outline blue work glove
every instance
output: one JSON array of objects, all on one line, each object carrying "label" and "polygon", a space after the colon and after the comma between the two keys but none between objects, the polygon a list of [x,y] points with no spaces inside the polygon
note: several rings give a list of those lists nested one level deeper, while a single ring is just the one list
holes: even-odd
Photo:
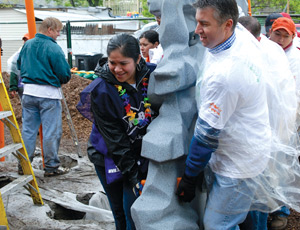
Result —
[{"label": "blue work glove", "polygon": [[180,201],[186,202],[190,202],[194,199],[196,187],[197,177],[194,177],[188,176],[185,174],[184,174],[177,188],[176,194],[178,197]]},{"label": "blue work glove", "polygon": [[143,186],[141,183],[142,182],[138,182],[133,188],[133,192],[137,198],[138,197],[140,196],[142,192]]}]

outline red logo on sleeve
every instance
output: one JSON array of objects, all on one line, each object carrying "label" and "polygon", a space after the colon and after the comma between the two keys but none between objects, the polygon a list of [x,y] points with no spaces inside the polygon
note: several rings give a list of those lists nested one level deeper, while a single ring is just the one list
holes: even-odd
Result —
[{"label": "red logo on sleeve", "polygon": [[216,114],[220,116],[221,111],[222,111],[219,107],[214,104],[216,103],[210,103],[209,110]]}]

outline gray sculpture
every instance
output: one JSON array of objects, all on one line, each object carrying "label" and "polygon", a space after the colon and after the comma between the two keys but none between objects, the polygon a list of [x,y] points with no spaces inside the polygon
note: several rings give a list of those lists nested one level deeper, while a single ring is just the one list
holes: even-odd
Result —
[{"label": "gray sculpture", "polygon": [[203,48],[199,41],[199,37],[194,35],[194,30],[196,26],[195,15],[195,10],[192,5],[193,0],[148,0],[149,8],[150,12],[157,16],[161,16],[161,24],[159,30],[161,44],[164,50],[164,57],[155,70],[150,78],[148,94],[151,100],[152,105],[159,108],[159,115],[150,125],[146,135],[143,140],[142,155],[150,159],[149,168],[147,179],[142,196],[137,199],[132,208],[132,215],[137,229],[168,229],[172,230],[181,229],[200,229],[197,222],[199,214],[187,204],[180,204],[175,194],[176,186],[176,178],[183,174],[185,159],[194,128],[194,124],[197,116],[197,111],[194,93],[194,87],[203,52]]},{"label": "gray sculpture", "polygon": [[[185,156],[188,152],[188,148],[194,131],[194,126],[197,116],[194,87],[205,48],[200,44],[199,37],[194,32],[196,25],[195,15],[196,11],[192,5],[196,0],[148,0],[149,8],[150,12],[156,16],[161,16],[161,24],[159,29],[160,41],[164,51],[164,57],[150,77],[148,94],[151,100],[152,106],[159,107],[159,115],[149,126],[147,132],[143,140],[142,155],[150,160],[147,180],[143,190],[143,194],[136,201],[131,209],[133,219],[137,229],[148,230],[163,230],[202,229],[202,219],[205,202],[205,193],[197,192],[198,196],[192,203],[180,203],[175,195],[176,187],[176,178],[184,174]],[[238,4],[242,6],[243,11],[247,13],[246,0],[237,0]]]}]

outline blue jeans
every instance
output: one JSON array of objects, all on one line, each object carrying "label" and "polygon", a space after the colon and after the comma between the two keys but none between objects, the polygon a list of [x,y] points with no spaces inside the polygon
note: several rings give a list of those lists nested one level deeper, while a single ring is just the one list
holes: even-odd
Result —
[{"label": "blue jeans", "polygon": [[255,191],[252,191],[246,184],[247,179],[237,179],[225,177],[217,174],[212,173],[212,184],[208,187],[210,187],[207,204],[204,215],[204,230],[235,230],[239,229],[238,224],[242,223],[246,219],[249,209],[251,205],[253,196]]},{"label": "blue jeans", "polygon": [[240,225],[240,229],[243,230],[267,230],[267,225],[268,213],[266,213],[258,211],[250,211],[247,216],[246,220],[241,224]]},{"label": "blue jeans", "polygon": [[[268,213],[266,213],[258,211],[250,211],[248,214],[247,219],[245,219],[249,222],[244,222],[245,225],[243,226],[247,226],[251,225],[253,227],[244,227],[240,229],[245,230],[267,230],[267,225]],[[276,211],[273,213],[270,214],[273,216],[286,216],[286,217],[290,215],[290,211],[286,206],[282,206],[280,210]]]},{"label": "blue jeans", "polygon": [[58,156],[58,151],[62,133],[62,109],[60,100],[54,99],[41,98],[27,95],[23,95],[22,102],[22,123],[23,121],[22,130],[22,135],[29,159],[32,161],[34,156],[34,153],[36,145],[36,139],[40,124],[42,124],[43,140],[43,151],[44,155],[45,171],[50,172],[55,171],[59,167],[60,163]]},{"label": "blue jeans", "polygon": [[111,207],[115,222],[116,230],[134,230],[136,229],[133,221],[131,217],[131,213],[130,209],[136,198],[134,194],[131,186],[127,183],[123,182],[123,180],[109,184],[106,183],[105,168],[98,165],[94,165],[98,176],[104,189],[109,201]]},{"label": "blue jeans", "polygon": [[282,206],[280,210],[276,211],[270,215],[282,216],[280,217],[286,217],[290,215],[290,211],[289,208],[286,207],[286,206]]}]

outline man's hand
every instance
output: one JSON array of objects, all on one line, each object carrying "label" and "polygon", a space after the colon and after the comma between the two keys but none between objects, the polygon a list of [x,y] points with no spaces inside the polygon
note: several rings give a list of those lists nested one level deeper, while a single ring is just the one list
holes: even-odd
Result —
[{"label": "man's hand", "polygon": [[177,189],[176,194],[179,198],[180,201],[186,202],[190,202],[194,199],[195,195],[196,185],[197,177],[191,177],[184,174],[179,184]]}]

